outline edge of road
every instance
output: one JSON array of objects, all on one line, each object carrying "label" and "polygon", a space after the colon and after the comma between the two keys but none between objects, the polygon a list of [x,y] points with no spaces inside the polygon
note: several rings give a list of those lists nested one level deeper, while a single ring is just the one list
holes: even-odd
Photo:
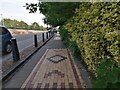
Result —
[{"label": "edge of road", "polygon": [[4,75],[3,75],[1,79],[0,77],[0,81],[2,81],[2,82],[6,80],[8,77],[9,79],[9,75],[10,76],[16,71],[26,62],[40,49],[54,36],[53,34],[51,37],[44,42],[33,52],[23,60],[22,60],[19,62],[13,67]]}]

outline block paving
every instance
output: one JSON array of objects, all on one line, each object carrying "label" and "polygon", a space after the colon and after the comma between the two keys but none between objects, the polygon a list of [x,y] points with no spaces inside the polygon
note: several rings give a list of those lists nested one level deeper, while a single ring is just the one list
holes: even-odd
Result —
[{"label": "block paving", "polygon": [[82,90],[83,87],[81,81],[82,83],[82,79],[79,71],[74,61],[73,60],[71,55],[68,49],[47,49],[45,53],[34,68],[30,74],[21,87],[22,88],[27,89],[31,88],[35,88],[39,89],[38,88],[42,89],[49,88],[58,88],[62,89],[66,88],[70,89],[69,88]]}]

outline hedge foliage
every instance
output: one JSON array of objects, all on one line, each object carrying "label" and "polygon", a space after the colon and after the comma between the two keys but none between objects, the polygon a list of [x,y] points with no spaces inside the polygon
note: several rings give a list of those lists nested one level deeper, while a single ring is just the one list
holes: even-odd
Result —
[{"label": "hedge foliage", "polygon": [[[119,31],[120,27],[120,2],[97,2],[93,3],[87,2],[82,2],[79,7],[76,11],[75,15],[62,27],[61,28],[61,34],[62,38],[66,41],[67,45],[70,45],[71,42],[75,42],[75,45],[77,45],[77,47],[75,46],[78,50],[75,50],[77,51],[79,50],[80,53],[79,53],[82,59],[87,64],[88,68],[92,74],[93,73],[97,78],[98,73],[97,70],[98,70],[100,65],[105,64],[101,62],[103,61],[101,60],[105,60],[106,57],[109,60],[113,60],[117,62],[117,66],[119,69],[120,65],[120,53],[119,55],[120,49],[120,44],[119,39],[120,41],[120,35]],[[62,35],[62,31],[63,31],[69,34],[66,36]],[[117,75],[120,75],[120,72],[117,72]],[[75,53],[77,52],[73,52]]]}]

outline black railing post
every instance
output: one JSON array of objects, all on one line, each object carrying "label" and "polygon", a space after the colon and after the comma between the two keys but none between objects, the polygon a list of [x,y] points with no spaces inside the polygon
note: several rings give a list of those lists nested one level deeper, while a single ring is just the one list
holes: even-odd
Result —
[{"label": "black railing post", "polygon": [[53,36],[53,32],[55,31],[50,32],[52,33],[52,37]]},{"label": "black railing post", "polygon": [[52,31],[50,31],[50,38],[52,35]]},{"label": "black railing post", "polygon": [[49,35],[50,38],[50,31],[48,31]]},{"label": "black railing post", "polygon": [[37,47],[38,47],[37,39],[37,35],[35,33],[34,36],[34,46]]},{"label": "black railing post", "polygon": [[13,57],[13,61],[18,61],[20,58],[19,52],[16,40],[17,39],[13,38],[11,40],[12,51]]},{"label": "black railing post", "polygon": [[44,43],[44,33],[42,33],[42,40]]},{"label": "black railing post", "polygon": [[52,30],[51,32],[51,37],[52,35]]},{"label": "black railing post", "polygon": [[54,31],[52,31],[52,37],[54,35]]},{"label": "black railing post", "polygon": [[48,39],[48,32],[46,32],[46,39]]}]

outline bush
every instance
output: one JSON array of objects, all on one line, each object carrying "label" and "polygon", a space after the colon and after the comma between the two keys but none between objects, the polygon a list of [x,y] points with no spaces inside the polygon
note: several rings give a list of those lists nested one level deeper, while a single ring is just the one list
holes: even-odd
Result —
[{"label": "bush", "polygon": [[119,88],[120,88],[120,68],[118,68],[115,61],[107,58],[106,58],[102,60],[100,66],[97,68],[96,73],[97,71],[97,76],[94,78],[93,83],[93,88],[102,88],[106,90],[110,90],[110,88],[113,89],[114,87],[115,90]]},{"label": "bush", "polygon": [[120,42],[120,36],[118,32],[119,31],[116,31],[112,32],[106,33],[105,38],[106,36],[107,42],[107,51],[111,52],[111,53],[115,59],[118,63],[118,66],[120,66],[120,58],[119,53],[120,55],[119,51],[120,53],[119,49],[120,51],[119,47],[120,43],[119,40]]},{"label": "bush", "polygon": [[68,32],[64,27],[60,27],[60,32],[59,30],[61,37],[62,41],[66,44],[65,45],[69,46],[69,36]]},{"label": "bush", "polygon": [[[120,24],[119,26],[120,20],[120,2],[103,2],[95,3],[85,2],[80,4],[79,9],[76,9],[76,12],[74,16],[70,19],[67,22],[62,28],[61,33],[65,33],[62,36],[64,35],[64,38],[65,42],[69,43],[68,45],[69,47],[73,47],[75,54],[80,55],[81,55],[81,59],[84,60],[84,61],[88,67],[89,71],[95,76],[97,76],[98,74],[97,70],[98,70],[99,65],[101,65],[102,60],[106,57],[113,60],[117,62],[117,66],[120,67],[120,57],[119,50],[120,41],[119,43],[120,37],[118,31],[120,28]],[[106,82],[108,78],[108,82],[109,81],[108,77],[107,79],[106,77]],[[111,80],[110,84],[110,86],[112,82]],[[104,63],[105,67],[108,67],[105,65]],[[111,76],[112,78],[112,74],[110,74]],[[114,74],[118,75],[117,73]],[[99,75],[100,77],[101,75],[101,74]],[[109,63],[111,63],[110,61]],[[76,48],[77,47],[79,48]],[[105,70],[106,72],[106,69]],[[113,71],[114,73],[114,70]]]},{"label": "bush", "polygon": [[[74,56],[79,56],[78,54],[80,54],[79,48],[78,47],[75,41],[71,41],[70,39],[70,35],[68,31],[64,29],[66,28],[62,27],[60,29],[60,33],[62,40],[63,41],[65,45],[69,47],[73,53]],[[80,58],[81,57],[79,57],[79,58]]]}]

